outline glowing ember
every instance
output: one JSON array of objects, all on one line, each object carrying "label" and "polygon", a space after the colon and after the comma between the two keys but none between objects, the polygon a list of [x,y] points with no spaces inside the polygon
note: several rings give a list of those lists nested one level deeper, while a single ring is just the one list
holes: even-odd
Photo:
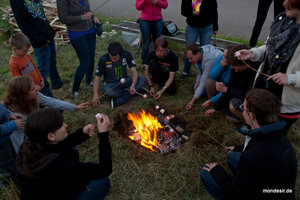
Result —
[{"label": "glowing ember", "polygon": [[[135,128],[135,132],[136,132],[140,135],[140,139],[138,142],[143,146],[155,152],[159,144],[157,134],[159,130],[160,129],[164,127],[158,122],[157,118],[153,116],[149,113],[146,113],[142,108],[142,111],[138,114],[132,113],[134,114],[128,113],[127,118],[132,121]],[[128,137],[132,140],[135,140],[136,136],[135,138],[132,134]]]}]

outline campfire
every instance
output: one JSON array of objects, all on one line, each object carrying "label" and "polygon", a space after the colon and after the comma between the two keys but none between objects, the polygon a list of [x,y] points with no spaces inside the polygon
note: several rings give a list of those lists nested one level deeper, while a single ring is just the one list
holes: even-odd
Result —
[{"label": "campfire", "polygon": [[185,141],[187,140],[191,133],[191,132],[185,129],[185,124],[178,118],[173,115],[167,115],[162,108],[159,113],[158,109],[152,113],[146,111],[142,109],[139,113],[132,113],[122,114],[118,116],[115,122],[115,129],[118,133],[124,137],[127,137],[134,141],[138,143],[142,146],[153,151],[159,152],[163,154],[169,153],[175,151],[182,146]]}]

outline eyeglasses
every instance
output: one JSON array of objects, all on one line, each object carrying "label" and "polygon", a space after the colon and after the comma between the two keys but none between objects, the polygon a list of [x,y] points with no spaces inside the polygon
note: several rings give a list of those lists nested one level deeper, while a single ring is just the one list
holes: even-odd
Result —
[{"label": "eyeglasses", "polygon": [[246,108],[245,110],[243,103],[242,106],[241,104],[239,108],[242,112],[246,111],[248,114],[249,112]]}]

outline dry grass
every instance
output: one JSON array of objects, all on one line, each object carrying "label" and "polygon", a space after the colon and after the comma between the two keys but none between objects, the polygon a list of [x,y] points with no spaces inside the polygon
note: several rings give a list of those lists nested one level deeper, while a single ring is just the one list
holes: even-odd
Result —
[{"label": "dry grass", "polygon": [[[193,76],[182,80],[179,76],[183,68],[183,58],[184,46],[179,44],[171,43],[169,47],[179,55],[180,65],[180,71],[176,76],[178,88],[178,93],[174,96],[164,95],[158,103],[162,107],[188,123],[186,128],[193,132],[188,141],[176,152],[166,155],[162,155],[143,148],[130,140],[118,136],[116,132],[110,131],[110,137],[113,153],[113,172],[110,177],[111,183],[111,189],[106,199],[196,199],[212,199],[201,183],[199,177],[199,173],[204,164],[208,162],[216,162],[224,166],[228,169],[226,162],[226,154],[221,145],[226,145],[243,144],[244,137],[235,132],[235,125],[225,120],[222,112],[210,118],[205,118],[203,115],[204,111],[201,105],[205,98],[200,99],[200,100],[191,111],[185,111],[185,106],[189,101],[193,95],[191,86],[195,78],[195,69],[193,72]],[[145,100],[140,97],[136,97],[132,99],[123,106],[111,110],[109,106],[109,99],[105,97],[101,102],[101,108],[89,108],[83,111],[75,112],[66,111],[64,114],[65,120],[69,126],[69,133],[88,123],[95,123],[95,113],[102,112],[109,116],[112,125],[115,116],[121,113],[134,112],[138,112],[142,108],[149,108],[154,105],[154,101],[150,98]],[[69,45],[57,48],[57,57],[59,71],[63,81],[67,84],[61,89],[54,91],[55,97],[77,104],[84,101],[92,102],[92,88],[81,84],[80,97],[74,100],[71,94],[71,86],[78,61],[73,48]],[[85,157],[85,162],[97,162],[97,138],[95,137],[78,147],[82,157]],[[123,41],[120,33],[114,36],[101,39],[97,38],[96,63],[97,64],[99,57],[105,53],[108,44],[112,41]],[[300,124],[299,122],[292,127],[288,137],[294,145],[298,158],[300,154],[299,131]],[[2,188],[1,189],[0,199],[14,199],[8,195],[16,195],[15,190]],[[1,73],[1,82],[4,83],[9,79],[8,64],[0,67]],[[130,48],[124,44],[125,48],[131,51],[131,52],[139,66],[141,62],[140,56],[136,54],[136,48]],[[298,177],[297,182],[297,194],[299,194],[299,179]],[[139,67],[139,73],[143,75],[143,70]],[[104,90],[101,83],[100,90],[100,94]],[[2,85],[0,91],[4,91]],[[8,53],[5,57],[10,56]]]}]

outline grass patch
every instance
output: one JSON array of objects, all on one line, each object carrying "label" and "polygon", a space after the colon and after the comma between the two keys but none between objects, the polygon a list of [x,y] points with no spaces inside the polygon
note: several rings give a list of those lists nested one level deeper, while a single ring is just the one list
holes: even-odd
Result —
[{"label": "grass patch", "polygon": [[[110,132],[110,139],[112,147],[113,169],[113,174],[109,177],[111,181],[111,189],[106,199],[150,199],[212,199],[201,183],[199,177],[199,173],[205,163],[210,162],[217,162],[223,166],[228,170],[226,162],[226,154],[220,145],[207,135],[211,135],[224,145],[243,144],[244,137],[235,133],[236,126],[226,120],[222,112],[210,118],[203,117],[204,111],[200,104],[207,99],[201,98],[190,112],[183,109],[193,96],[192,85],[196,76],[196,68],[192,66],[192,76],[184,79],[179,77],[183,69],[183,58],[185,46],[181,44],[170,42],[169,47],[176,52],[179,58],[180,69],[176,76],[178,91],[175,96],[164,95],[158,103],[169,112],[174,114],[189,123],[186,128],[193,132],[188,141],[176,152],[166,155],[162,155],[145,149],[128,139],[125,139],[119,136],[113,131]],[[92,88],[85,85],[83,80],[79,91],[80,95],[78,99],[74,99],[71,93],[74,75],[76,69],[79,63],[75,52],[71,45],[57,46],[57,64],[62,80],[67,84],[60,89],[53,91],[55,97],[77,104],[86,101],[92,102],[93,93]],[[155,103],[152,99],[143,100],[140,96],[132,99],[124,105],[111,110],[109,104],[110,100],[106,97],[101,100],[101,108],[95,108],[91,107],[83,111],[76,112],[66,111],[64,113],[65,120],[68,125],[69,132],[73,132],[78,128],[90,123],[96,124],[95,115],[98,111],[106,114],[110,117],[112,127],[114,117],[121,113],[136,112],[143,108],[148,108]],[[138,66],[142,65],[141,64],[140,54],[137,54],[137,48],[132,48],[123,42],[121,32],[118,32],[118,34],[101,38],[97,38],[97,43],[95,61],[96,66],[100,56],[106,53],[108,44],[112,41],[119,41],[123,44],[124,48],[131,52]],[[97,137],[94,137],[89,140],[78,147],[82,159],[85,154],[84,162],[98,162],[97,153]],[[3,94],[5,86],[10,77],[8,67],[8,62],[10,55],[10,49],[2,45],[0,48],[2,58],[7,60],[0,63],[1,84],[0,85],[0,96]],[[294,147],[298,158],[300,154],[299,133],[300,122],[298,121],[291,129],[288,136]],[[19,195],[12,187],[7,188],[1,187],[0,199],[6,200],[11,199],[9,195]],[[298,175],[296,187],[296,192],[299,197],[299,183],[300,179]],[[103,94],[103,86],[101,82],[100,87],[99,94]],[[104,23],[110,19],[105,18],[99,18]],[[144,73],[142,68],[138,67],[140,75]]]}]

